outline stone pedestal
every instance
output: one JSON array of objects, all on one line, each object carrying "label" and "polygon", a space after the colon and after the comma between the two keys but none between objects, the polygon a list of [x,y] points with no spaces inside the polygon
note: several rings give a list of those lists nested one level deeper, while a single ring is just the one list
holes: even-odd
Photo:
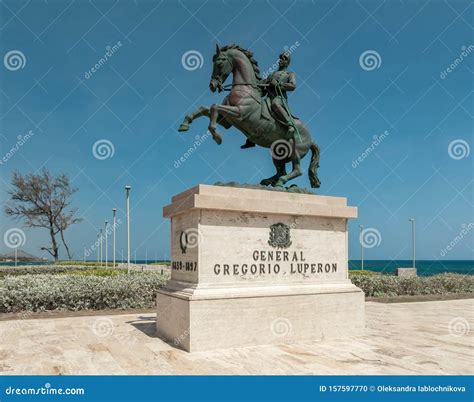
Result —
[{"label": "stone pedestal", "polygon": [[348,280],[347,220],[357,216],[357,208],[347,206],[345,198],[217,186],[199,185],[173,197],[171,204],[163,209],[164,216],[171,218],[172,272],[171,279],[159,293],[157,299],[157,331],[160,336],[186,351],[194,351],[322,339],[358,335],[364,331],[364,293]]},{"label": "stone pedestal", "polygon": [[407,277],[416,277],[417,275],[417,269],[414,267],[410,267],[412,268],[396,268],[395,273],[396,276]]}]

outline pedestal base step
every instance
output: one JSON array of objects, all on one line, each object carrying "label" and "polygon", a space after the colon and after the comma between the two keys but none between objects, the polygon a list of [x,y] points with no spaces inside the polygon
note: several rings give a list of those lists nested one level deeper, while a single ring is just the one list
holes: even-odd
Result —
[{"label": "pedestal base step", "polygon": [[159,292],[157,299],[157,334],[175,346],[190,352],[271,344],[289,343],[301,341],[316,340],[354,336],[363,334],[365,325],[364,316],[364,293],[354,286],[354,290],[344,292],[303,294],[277,296],[200,299],[195,300],[178,297],[165,290]]}]

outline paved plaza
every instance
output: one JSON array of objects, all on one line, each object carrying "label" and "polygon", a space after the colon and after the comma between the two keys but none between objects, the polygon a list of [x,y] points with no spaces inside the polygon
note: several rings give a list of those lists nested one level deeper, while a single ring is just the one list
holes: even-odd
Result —
[{"label": "paved plaza", "polygon": [[474,299],[388,304],[366,302],[366,330],[364,335],[336,340],[328,340],[193,353],[184,352],[156,337],[154,313],[99,316],[83,316],[60,318],[12,320],[0,321],[0,373],[5,374],[192,374],[386,374],[474,374],[474,339],[472,335],[474,326]]}]

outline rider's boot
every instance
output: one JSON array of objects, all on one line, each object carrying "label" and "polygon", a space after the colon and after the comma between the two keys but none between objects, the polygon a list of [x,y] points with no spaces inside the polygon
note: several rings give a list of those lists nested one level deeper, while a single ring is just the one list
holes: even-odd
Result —
[{"label": "rider's boot", "polygon": [[241,145],[241,147],[239,148],[244,149],[254,147],[255,147],[255,143],[254,143],[248,139],[247,139],[245,143],[246,144]]}]

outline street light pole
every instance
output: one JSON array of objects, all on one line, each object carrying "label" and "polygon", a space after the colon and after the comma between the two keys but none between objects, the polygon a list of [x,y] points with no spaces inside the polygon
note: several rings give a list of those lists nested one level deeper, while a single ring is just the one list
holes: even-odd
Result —
[{"label": "street light pole", "polygon": [[100,245],[99,240],[100,236],[101,235],[97,234],[97,264],[99,264],[99,248],[100,250],[99,243]]},{"label": "street light pole", "polygon": [[19,241],[20,240],[16,239],[15,244],[15,268],[17,265],[17,250],[19,246]]},{"label": "street light pole", "polygon": [[413,218],[411,218],[408,220],[412,222],[412,254],[413,264],[413,268],[416,268],[416,245],[415,234],[416,226],[415,219]]},{"label": "street light pole", "polygon": [[106,219],[105,224],[105,268],[109,267],[108,266],[108,222]]},{"label": "street light pole", "polygon": [[129,275],[130,273],[130,200],[129,202],[130,196],[130,192],[131,186],[127,185],[126,187],[125,185],[126,197],[126,209],[127,229],[127,271]]},{"label": "street light pole", "polygon": [[116,213],[117,209],[115,208],[112,209],[113,213],[113,268],[115,268],[116,256],[116,232],[115,234],[116,228]]},{"label": "street light pole", "polygon": [[100,265],[102,268],[103,256],[103,244],[102,231],[104,230],[100,229]]},{"label": "street light pole", "polygon": [[[364,270],[364,251],[363,242],[361,240],[361,235],[359,236],[359,240],[361,247],[361,270]],[[364,227],[363,225],[359,225],[360,230],[360,234],[362,234],[363,228]]]}]

